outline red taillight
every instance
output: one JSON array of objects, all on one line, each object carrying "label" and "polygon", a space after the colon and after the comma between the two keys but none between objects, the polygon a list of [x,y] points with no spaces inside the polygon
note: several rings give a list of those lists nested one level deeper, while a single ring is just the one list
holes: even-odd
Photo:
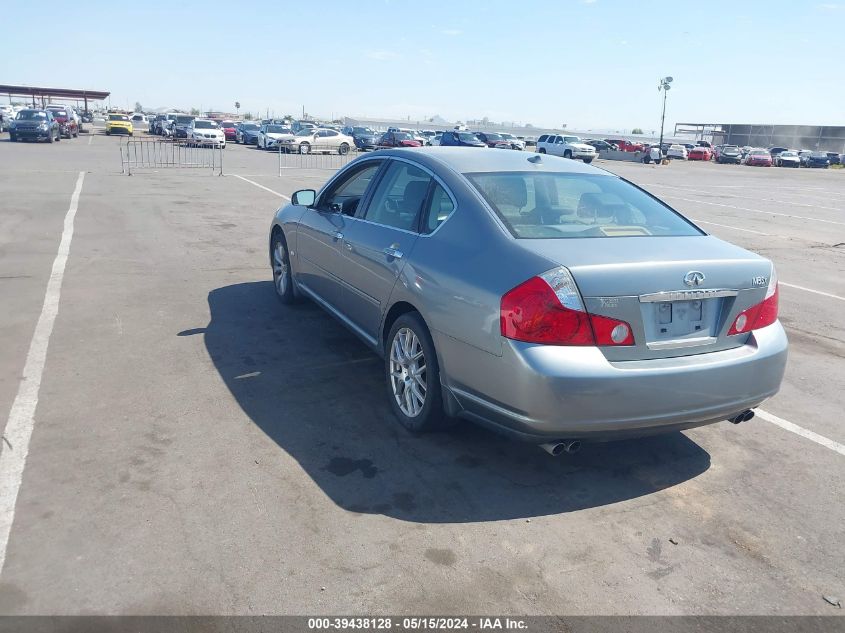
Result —
[{"label": "red taillight", "polygon": [[634,345],[634,338],[629,324],[625,322],[605,316],[590,314],[589,316],[595,336],[596,344],[600,346],[627,346]]},{"label": "red taillight", "polygon": [[502,296],[500,311],[500,326],[502,337],[525,342],[555,345],[582,346],[607,345],[611,346],[634,345],[634,340],[630,325],[625,322],[604,316],[588,314],[585,310],[573,279],[566,268],[558,268],[528,280]]},{"label": "red taillight", "polygon": [[772,273],[766,295],[763,301],[741,312],[736,318],[728,331],[728,335],[735,335],[742,334],[771,325],[777,320],[779,289],[776,273],[773,266]]}]

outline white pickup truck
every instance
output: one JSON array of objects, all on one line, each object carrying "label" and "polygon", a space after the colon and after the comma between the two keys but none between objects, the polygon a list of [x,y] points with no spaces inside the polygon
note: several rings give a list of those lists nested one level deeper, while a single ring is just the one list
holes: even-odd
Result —
[{"label": "white pickup truck", "polygon": [[581,159],[585,163],[590,163],[598,156],[595,148],[582,142],[580,138],[576,136],[548,135],[542,135],[537,142],[537,151],[540,153],[558,156],[573,159]]}]

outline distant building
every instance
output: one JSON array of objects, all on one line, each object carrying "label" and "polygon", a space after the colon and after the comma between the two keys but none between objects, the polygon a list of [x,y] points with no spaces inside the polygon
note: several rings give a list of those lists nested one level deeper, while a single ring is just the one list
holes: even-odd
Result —
[{"label": "distant building", "polygon": [[675,127],[675,136],[694,136],[698,138],[710,140],[714,144],[730,144],[740,146],[765,147],[785,147],[793,149],[805,149],[845,153],[845,126],[772,125],[768,124],[723,124],[701,123],[677,123]]}]

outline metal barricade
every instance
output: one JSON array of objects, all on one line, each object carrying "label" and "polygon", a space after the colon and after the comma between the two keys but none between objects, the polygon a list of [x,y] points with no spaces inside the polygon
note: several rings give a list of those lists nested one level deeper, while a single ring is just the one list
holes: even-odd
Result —
[{"label": "metal barricade", "polygon": [[120,145],[122,172],[131,176],[133,170],[148,169],[191,168],[208,170],[213,174],[222,175],[223,165],[223,147],[208,145],[192,145],[181,139],[139,138],[141,139],[129,139]]},{"label": "metal barricade", "polygon": [[294,169],[338,170],[359,156],[360,154],[355,147],[349,147],[346,143],[342,146],[298,147],[288,148],[279,143],[277,151],[279,173],[281,177],[283,170]]}]

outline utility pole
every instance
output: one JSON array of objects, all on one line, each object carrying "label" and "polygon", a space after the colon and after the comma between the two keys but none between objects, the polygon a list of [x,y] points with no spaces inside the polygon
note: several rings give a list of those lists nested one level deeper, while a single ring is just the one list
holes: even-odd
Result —
[{"label": "utility pole", "polygon": [[657,89],[663,91],[663,103],[661,120],[659,145],[658,146],[662,153],[665,115],[667,93],[671,87],[670,85],[674,77],[668,76],[661,79]]}]

